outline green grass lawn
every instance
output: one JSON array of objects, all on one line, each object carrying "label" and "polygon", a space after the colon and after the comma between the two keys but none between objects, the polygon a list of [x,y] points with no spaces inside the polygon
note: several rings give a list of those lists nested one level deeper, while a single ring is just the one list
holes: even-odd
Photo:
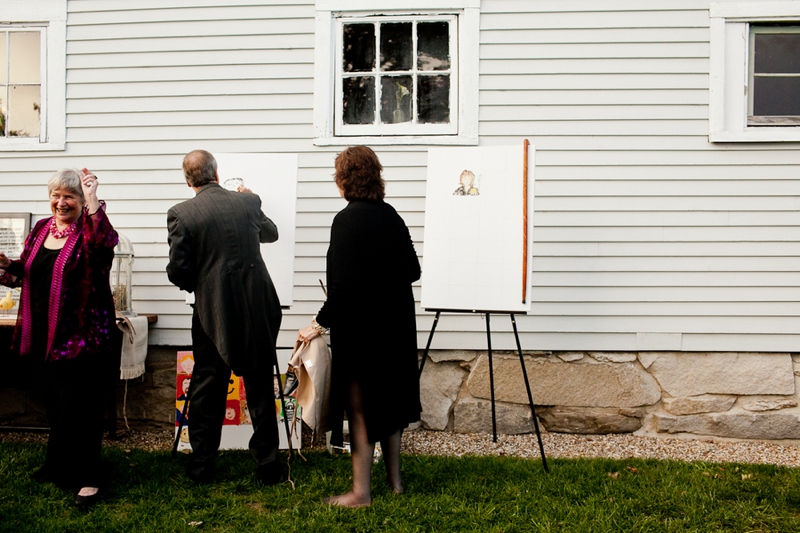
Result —
[{"label": "green grass lawn", "polygon": [[384,482],[382,464],[373,470],[373,506],[356,510],[328,507],[321,498],[350,489],[350,458],[317,451],[306,453],[307,462],[292,458],[295,491],[288,483],[266,488],[256,483],[248,451],[222,452],[215,484],[197,487],[183,476],[184,455],[174,459],[167,453],[104,447],[104,457],[111,481],[101,502],[86,512],[73,508],[71,495],[49,484],[35,484],[29,476],[43,461],[44,445],[0,442],[0,532],[77,532],[82,531],[137,532],[292,532],[413,532],[508,532],[549,531],[603,532],[685,531],[800,532],[800,469],[760,465],[696,463],[652,460],[548,459],[550,474],[544,472],[540,461],[503,457],[440,457],[403,455],[403,469],[408,491],[400,496],[392,495]]}]

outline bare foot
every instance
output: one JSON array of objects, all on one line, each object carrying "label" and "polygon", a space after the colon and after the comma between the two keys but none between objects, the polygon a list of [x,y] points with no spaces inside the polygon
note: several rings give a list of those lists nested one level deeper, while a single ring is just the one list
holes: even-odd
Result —
[{"label": "bare foot", "polygon": [[351,491],[347,493],[335,496],[324,498],[322,502],[329,505],[352,508],[368,507],[371,503],[371,497],[367,496],[366,498],[357,496]]}]

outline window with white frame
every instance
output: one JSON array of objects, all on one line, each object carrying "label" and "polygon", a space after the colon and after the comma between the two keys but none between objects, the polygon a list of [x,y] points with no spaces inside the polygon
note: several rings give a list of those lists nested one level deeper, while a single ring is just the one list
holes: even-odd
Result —
[{"label": "window with white frame", "polygon": [[750,29],[748,113],[748,126],[800,125],[800,25],[772,24],[751,24]]},{"label": "window with white frame", "polygon": [[394,17],[387,21],[384,17],[338,19],[337,35],[341,40],[337,50],[341,52],[334,99],[335,133],[341,135],[424,134],[451,134],[457,131],[457,113],[452,111],[457,104],[457,83],[452,82],[457,72],[457,29],[455,16],[440,16],[416,17]]},{"label": "window with white frame", "polygon": [[66,126],[65,107],[66,85],[66,0],[38,0],[34,2],[20,2],[12,0],[0,0],[0,151],[26,151],[61,150],[65,149]]},{"label": "window with white frame", "polygon": [[12,28],[4,30],[0,29],[0,138],[39,138],[41,129],[41,96],[42,82],[40,69],[43,31],[32,28]]},{"label": "window with white frame", "polygon": [[319,145],[354,144],[477,144],[477,90],[478,0],[456,0],[436,10],[435,1],[397,0],[390,10],[374,11],[374,3],[363,0],[317,0],[317,36],[315,82],[315,143]]},{"label": "window with white frame", "polygon": [[712,142],[800,142],[800,0],[772,2],[736,2],[711,4],[710,102],[709,137]]}]

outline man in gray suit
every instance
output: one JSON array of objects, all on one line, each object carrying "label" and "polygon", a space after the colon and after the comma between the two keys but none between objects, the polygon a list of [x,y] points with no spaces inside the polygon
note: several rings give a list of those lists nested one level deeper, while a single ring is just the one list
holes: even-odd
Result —
[{"label": "man in gray suit", "polygon": [[260,243],[277,241],[279,235],[275,224],[263,214],[259,197],[240,186],[238,193],[220,187],[216,161],[210,152],[195,150],[184,158],[183,169],[186,182],[195,192],[195,197],[174,206],[168,212],[168,222],[170,252],[167,273],[170,281],[181,289],[196,294],[192,322],[192,338],[195,363],[190,391],[189,436],[193,452],[185,473],[197,483],[207,483],[213,480],[215,459],[219,446],[231,371],[244,379],[247,402],[254,430],[249,447],[256,464],[256,476],[263,484],[276,484],[281,478],[277,455],[279,442],[274,400],[274,372],[276,360],[276,341],[282,317],[279,300],[260,251]]}]

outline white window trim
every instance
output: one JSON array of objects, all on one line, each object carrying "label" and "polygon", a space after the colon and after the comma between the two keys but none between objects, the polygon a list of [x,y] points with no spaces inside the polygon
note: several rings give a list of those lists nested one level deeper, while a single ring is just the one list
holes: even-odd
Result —
[{"label": "white window trim", "polygon": [[710,45],[709,140],[714,142],[800,142],[800,126],[747,126],[749,69],[749,22],[800,22],[800,0],[785,1],[738,2],[732,3],[711,3],[710,8]]},{"label": "white window trim", "polygon": [[0,0],[0,27],[5,23],[16,25],[24,25],[28,24],[32,27],[42,27],[46,40],[43,44],[41,74],[42,85],[46,93],[41,95],[42,108],[41,133],[40,138],[22,138],[0,139],[0,152],[37,151],[61,151],[65,150],[66,128],[66,34],[67,0],[38,0],[34,1]]},{"label": "white window trim", "polygon": [[[376,8],[374,0],[316,0],[314,124],[314,144],[318,146],[353,145],[359,144],[380,145],[478,145],[478,89],[480,0],[451,0],[440,3],[436,0],[395,0],[386,7]],[[350,15],[368,15],[377,13],[394,14],[421,12],[427,13],[436,12],[459,13],[459,36],[458,101],[458,132],[454,135],[392,135],[355,137],[334,136],[334,105],[336,74],[335,64],[336,50],[335,16],[344,13]]]}]

